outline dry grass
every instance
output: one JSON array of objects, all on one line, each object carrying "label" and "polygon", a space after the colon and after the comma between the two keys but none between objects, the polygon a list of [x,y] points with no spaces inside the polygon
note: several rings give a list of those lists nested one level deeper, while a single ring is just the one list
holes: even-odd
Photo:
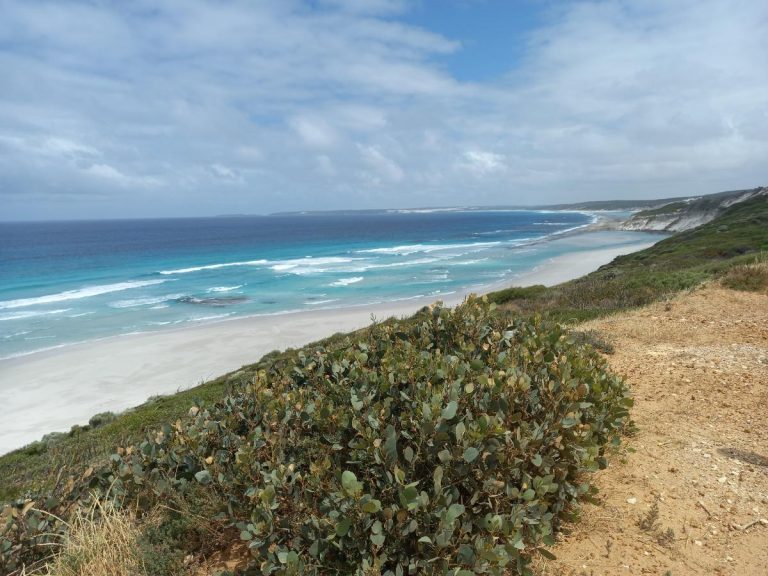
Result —
[{"label": "dry grass", "polygon": [[733,267],[723,276],[722,283],[724,286],[732,289],[755,292],[768,292],[768,257],[762,254],[755,263],[746,264]]},{"label": "dry grass", "polygon": [[77,513],[71,522],[69,531],[52,561],[38,574],[42,576],[140,576],[144,571],[140,557],[138,540],[140,535],[140,530],[135,518],[129,513],[118,510],[110,503],[102,503],[96,502],[90,509]]}]

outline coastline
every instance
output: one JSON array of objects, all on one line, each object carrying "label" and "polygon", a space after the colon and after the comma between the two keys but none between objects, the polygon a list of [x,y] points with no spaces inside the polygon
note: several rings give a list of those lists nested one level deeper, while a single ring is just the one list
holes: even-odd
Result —
[{"label": "coastline", "polygon": [[[106,411],[119,412],[143,403],[151,396],[178,392],[255,362],[272,350],[300,346],[338,332],[347,332],[370,325],[372,316],[380,320],[412,314],[422,307],[435,302],[434,297],[349,307],[236,318],[164,331],[122,335],[71,345],[0,361],[0,400],[8,417],[0,441],[0,455],[39,439],[49,432],[67,430],[74,424],[85,424],[93,414]],[[582,276],[613,260],[616,256],[644,249],[654,242],[646,242],[608,248],[580,250],[552,258],[532,271],[495,283],[463,290],[442,299],[447,306],[457,305],[470,293],[482,294],[510,286],[553,285]],[[21,394],[15,383],[24,383]]]}]

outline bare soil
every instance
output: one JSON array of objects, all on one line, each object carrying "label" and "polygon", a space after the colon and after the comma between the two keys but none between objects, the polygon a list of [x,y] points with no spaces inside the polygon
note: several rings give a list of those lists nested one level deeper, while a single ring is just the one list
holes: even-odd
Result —
[{"label": "bare soil", "polygon": [[619,453],[611,455],[609,467],[594,478],[600,491],[599,505],[586,504],[581,511],[581,520],[564,531],[553,551],[558,560],[539,562],[535,569],[542,575],[583,576],[652,574],[661,576],[708,575],[768,576],[768,295],[728,290],[712,284],[639,310],[588,323],[579,328],[597,330],[615,346],[615,353],[606,357],[613,370],[625,375],[636,399],[632,415],[638,429]]}]

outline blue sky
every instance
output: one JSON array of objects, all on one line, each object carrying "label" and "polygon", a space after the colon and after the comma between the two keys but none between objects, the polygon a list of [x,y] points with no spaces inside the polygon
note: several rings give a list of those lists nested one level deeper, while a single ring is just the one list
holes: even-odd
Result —
[{"label": "blue sky", "polygon": [[594,199],[687,195],[768,184],[768,4],[763,0],[643,0],[558,1],[532,0],[113,0],[0,0],[0,219],[37,219],[208,215],[310,209],[554,203]]}]

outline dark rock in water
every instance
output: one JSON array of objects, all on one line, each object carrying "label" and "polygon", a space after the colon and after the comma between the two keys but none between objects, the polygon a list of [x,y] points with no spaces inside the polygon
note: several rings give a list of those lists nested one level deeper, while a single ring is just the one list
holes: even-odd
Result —
[{"label": "dark rock in water", "polygon": [[264,304],[268,304],[270,305],[277,304],[277,301],[275,300],[267,299],[260,301]]},{"label": "dark rock in water", "polygon": [[232,305],[247,302],[248,298],[242,296],[199,298],[192,296],[185,296],[175,299],[176,302],[182,303],[220,307]]}]

